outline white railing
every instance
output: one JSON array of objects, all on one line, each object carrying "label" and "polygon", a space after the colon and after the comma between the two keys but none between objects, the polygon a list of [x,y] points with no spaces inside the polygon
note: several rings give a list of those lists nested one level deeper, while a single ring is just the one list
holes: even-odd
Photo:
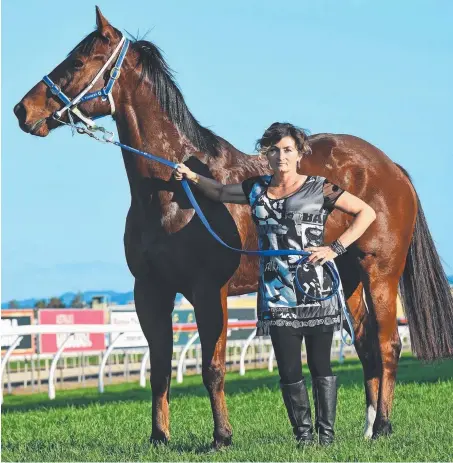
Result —
[{"label": "white railing", "polygon": [[[118,334],[113,340],[103,354],[98,373],[98,389],[100,393],[104,392],[104,373],[108,358],[115,347],[116,342],[123,333],[142,333],[140,325],[126,326],[128,327],[109,324],[103,325],[99,324],[89,325],[33,325],[9,327],[3,330],[2,336],[11,336],[16,337],[2,358],[0,376],[2,383],[0,394],[0,403],[3,403],[3,376],[5,368],[12,354],[19,344],[23,336],[27,335],[60,333],[68,334],[53,357],[49,373],[48,384],[48,395],[50,399],[54,399],[56,394],[55,389],[55,377],[57,364],[64,350],[66,342],[77,333],[103,333]],[[178,383],[182,382],[187,361],[186,354],[198,337],[197,323],[174,323],[173,332],[189,332],[194,333],[182,348],[177,365],[177,373],[176,378]],[[256,334],[256,320],[239,321],[228,321],[228,329],[252,329],[253,331],[245,341],[232,341],[232,343],[242,343],[239,365],[239,375],[245,375],[246,356],[247,350],[253,341]],[[341,342],[340,334],[336,331],[332,348],[332,354],[337,355],[341,362],[345,354],[355,354],[354,346],[344,346]],[[146,349],[140,364],[140,386],[146,387],[146,365],[149,358],[149,350]],[[410,346],[409,332],[407,326],[403,326],[399,329],[404,348]],[[273,371],[274,363],[274,351],[272,347],[269,352],[267,361],[269,372]]]}]

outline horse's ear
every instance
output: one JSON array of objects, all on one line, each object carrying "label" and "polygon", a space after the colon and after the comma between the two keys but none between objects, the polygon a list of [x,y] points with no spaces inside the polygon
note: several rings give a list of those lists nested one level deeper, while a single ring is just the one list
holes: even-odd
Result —
[{"label": "horse's ear", "polygon": [[96,21],[97,27],[99,32],[102,36],[110,41],[114,36],[114,30],[110,23],[108,21],[102,14],[100,9],[97,5],[96,8]]}]

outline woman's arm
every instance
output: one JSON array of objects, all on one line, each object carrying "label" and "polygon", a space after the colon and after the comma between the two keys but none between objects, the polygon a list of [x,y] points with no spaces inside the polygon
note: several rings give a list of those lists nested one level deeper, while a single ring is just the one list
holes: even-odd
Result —
[{"label": "woman's arm", "polygon": [[211,179],[195,173],[184,164],[178,164],[174,173],[175,179],[179,181],[183,179],[184,177],[195,185],[209,198],[213,200],[225,203],[248,204],[247,199],[243,191],[241,184],[233,184],[225,185],[213,179]]},{"label": "woman's arm", "polygon": [[[337,239],[341,244],[345,248],[357,240],[367,229],[376,218],[376,214],[373,208],[356,196],[345,191],[337,200],[334,207],[355,217],[352,223],[342,235]],[[328,246],[314,247],[306,248],[306,250],[312,252],[311,256],[309,257],[308,261],[313,263],[318,262],[322,265],[327,261],[331,260],[339,255]]]},{"label": "woman's arm", "polygon": [[345,191],[337,200],[334,207],[355,217],[352,223],[338,239],[345,248],[357,240],[367,229],[376,218],[376,214],[373,208],[356,196]]}]

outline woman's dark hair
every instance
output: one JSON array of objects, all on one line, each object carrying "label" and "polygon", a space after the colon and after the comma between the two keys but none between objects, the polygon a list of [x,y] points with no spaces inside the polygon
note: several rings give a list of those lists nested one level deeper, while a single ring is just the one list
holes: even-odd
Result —
[{"label": "woman's dark hair", "polygon": [[263,154],[266,154],[269,148],[277,143],[283,138],[290,135],[295,141],[296,146],[300,154],[305,155],[311,154],[311,149],[308,142],[308,131],[295,126],[289,123],[285,123],[275,122],[266,130],[261,138],[256,141],[256,150]]}]

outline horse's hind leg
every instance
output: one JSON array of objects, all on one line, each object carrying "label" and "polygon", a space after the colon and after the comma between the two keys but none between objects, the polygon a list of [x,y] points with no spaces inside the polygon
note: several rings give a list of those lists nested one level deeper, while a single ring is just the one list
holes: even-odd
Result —
[{"label": "horse's hind leg", "polygon": [[152,401],[152,431],[150,439],[151,443],[167,443],[170,437],[169,420],[169,394],[171,375],[171,363],[173,346],[172,315],[176,293],[168,288],[164,283],[153,278],[153,279],[140,280],[136,279],[134,289],[135,305],[140,324],[147,340],[150,350]]},{"label": "horse's hind leg", "polygon": [[[385,275],[381,270],[383,266],[379,266],[375,257],[370,257],[368,262],[363,263],[367,273],[367,280],[365,284],[367,299],[371,303],[369,308],[375,317],[377,325],[377,338],[380,357],[381,371],[376,417],[373,428],[373,438],[391,434],[392,428],[390,421],[398,363],[401,350],[401,342],[398,331],[396,311],[397,311],[397,293],[399,276]],[[375,330],[371,329],[371,334]]]},{"label": "horse's hind leg", "polygon": [[355,347],[363,367],[366,403],[365,418],[365,428],[364,437],[370,439],[373,434],[373,427],[376,416],[379,393],[379,387],[382,368],[379,353],[379,348],[376,323],[373,314],[369,313],[366,302],[362,283],[360,283],[356,290],[348,300],[348,305],[354,317],[355,333]]},{"label": "horse's hind leg", "polygon": [[194,288],[194,306],[202,349],[202,378],[210,397],[214,423],[213,442],[213,447],[218,448],[231,444],[232,436],[232,430],[229,421],[224,392],[226,342],[228,318],[227,305],[228,284],[224,285],[221,289],[214,283],[210,283],[209,279],[203,279]]}]

